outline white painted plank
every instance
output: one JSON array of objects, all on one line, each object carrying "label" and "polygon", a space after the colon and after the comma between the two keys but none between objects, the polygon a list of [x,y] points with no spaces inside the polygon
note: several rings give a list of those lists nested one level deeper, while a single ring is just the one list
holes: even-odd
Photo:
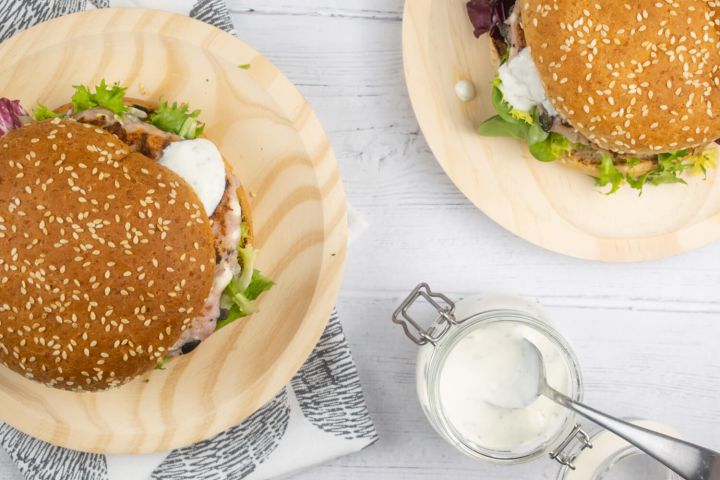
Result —
[{"label": "white painted plank", "polygon": [[4,480],[23,480],[23,476],[19,472],[15,466],[5,452],[0,447],[0,478]]},{"label": "white painted plank", "polygon": [[[417,127],[404,86],[400,41],[402,0],[230,0],[238,35],[273,60],[307,96],[331,137],[341,168],[349,200],[370,222],[371,228],[352,248],[339,307],[362,376],[368,402],[381,434],[379,445],[296,476],[301,480],[348,479],[464,479],[529,480],[554,478],[555,470],[550,461],[510,468],[483,465],[462,457],[438,438],[425,421],[414,397],[414,347],[388,319],[401,296],[422,279],[455,295],[481,291],[506,292],[538,298],[574,344],[584,369],[588,402],[621,415],[649,417],[670,423],[690,438],[720,449],[720,361],[715,353],[720,331],[720,299],[715,287],[720,284],[720,244],[669,260],[632,265],[608,265],[571,259],[543,251],[506,232],[476,210],[449,181],[432,157]],[[7,459],[0,451],[0,479],[20,480]]]},{"label": "white painted plank", "polygon": [[[307,11],[310,15],[258,15],[237,13],[234,17],[240,36],[273,59],[309,99],[329,133],[340,164],[349,201],[371,222],[370,232],[355,248],[355,258],[349,259],[344,292],[372,295],[398,291],[421,279],[432,280],[442,288],[458,291],[483,291],[489,289],[551,298],[561,304],[620,306],[637,301],[648,308],[717,311],[720,305],[708,286],[720,283],[720,244],[667,260],[630,265],[601,264],[568,258],[550,253],[514,237],[479,212],[459,193],[436,163],[418,129],[404,85],[400,40],[401,22],[313,14],[315,2],[326,6],[333,2],[307,1],[293,3],[295,9]],[[261,2],[232,1],[237,12],[243,4],[261,9]],[[389,11],[400,11],[401,1],[387,1]],[[267,9],[277,9],[291,2],[274,0]]]},{"label": "white painted plank", "polygon": [[401,21],[403,5],[403,0],[309,0],[299,1],[277,0],[229,0],[228,5],[233,13],[240,13],[262,15],[283,15],[307,17],[312,16],[321,16],[338,17],[358,19]]},{"label": "white painted plank", "polygon": [[[715,314],[651,313],[629,309],[593,310],[542,305],[543,309],[574,346],[584,372],[587,402],[620,416],[651,418],[672,425],[688,438],[716,448],[720,448],[720,403],[720,358],[715,354],[720,327]],[[361,453],[341,459],[297,477],[303,480],[318,479],[437,478],[452,479],[489,478],[503,480],[554,478],[556,470],[552,462],[544,460],[518,467],[501,467],[479,463],[463,457],[434,434],[423,417],[414,393],[416,348],[388,318],[400,298],[377,299],[359,298],[342,301],[339,308],[365,387],[368,403],[381,435],[380,444]]]}]

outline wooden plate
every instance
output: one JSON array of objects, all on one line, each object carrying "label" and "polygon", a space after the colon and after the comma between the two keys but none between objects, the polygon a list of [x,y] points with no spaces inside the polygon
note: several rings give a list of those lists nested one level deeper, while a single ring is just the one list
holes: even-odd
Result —
[{"label": "wooden plate", "polygon": [[[487,37],[475,40],[465,9],[466,0],[406,0],[403,27],[403,46],[405,75],[414,110],[426,139],[439,162],[455,184],[482,211],[502,226],[528,241],[553,251],[572,256],[603,261],[637,261],[671,256],[701,246],[720,238],[720,189],[715,188],[716,173],[712,172],[706,182],[700,177],[688,178],[689,185],[668,185],[646,188],[641,197],[634,189],[626,188],[611,196],[602,195],[594,185],[593,179],[556,164],[540,163],[530,156],[525,145],[515,140],[482,138],[473,129],[481,122],[494,114],[490,100],[490,83],[497,71],[492,62]],[[472,80],[479,93],[475,100],[464,104],[454,94],[454,85],[461,79]]]},{"label": "wooden plate", "polygon": [[[113,9],[74,14],[34,27],[0,45],[0,94],[32,106],[37,100],[51,106],[67,102],[75,84],[96,84],[102,78],[129,86],[128,96],[149,99],[177,99],[201,109],[207,135],[233,165],[251,195],[257,245],[262,248],[258,267],[278,284],[260,300],[260,312],[217,333],[188,356],[170,362],[165,370],[156,370],[122,388],[96,394],[78,394],[46,388],[0,367],[0,419],[44,441],[79,450],[109,453],[140,453],[167,450],[199,441],[238,423],[277,394],[304,362],[323,331],[339,290],[347,238],[345,200],[335,158],[327,139],[311,108],[286,77],[266,59],[235,37],[198,21],[160,11]],[[249,63],[249,71],[237,67]]]}]

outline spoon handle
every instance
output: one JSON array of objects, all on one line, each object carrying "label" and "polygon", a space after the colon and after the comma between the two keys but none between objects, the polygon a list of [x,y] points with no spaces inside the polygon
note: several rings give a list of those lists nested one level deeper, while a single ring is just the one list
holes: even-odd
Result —
[{"label": "spoon handle", "polygon": [[656,432],[628,423],[598,411],[586,405],[575,401],[547,386],[544,395],[561,405],[575,412],[614,433],[665,465],[686,480],[720,480],[720,453]]}]

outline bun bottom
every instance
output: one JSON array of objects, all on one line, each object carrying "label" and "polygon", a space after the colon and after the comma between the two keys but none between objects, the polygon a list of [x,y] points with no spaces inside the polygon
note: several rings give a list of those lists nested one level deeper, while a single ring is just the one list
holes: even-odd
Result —
[{"label": "bun bottom", "polygon": [[[242,211],[242,220],[247,226],[248,231],[246,243],[252,245],[254,240],[254,229],[252,216],[247,193],[241,183],[239,184],[236,192]],[[231,166],[226,162],[226,168],[232,171]]]}]

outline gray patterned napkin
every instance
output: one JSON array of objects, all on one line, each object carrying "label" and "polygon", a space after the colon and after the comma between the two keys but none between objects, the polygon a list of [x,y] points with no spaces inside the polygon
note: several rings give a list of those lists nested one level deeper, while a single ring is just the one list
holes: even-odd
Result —
[{"label": "gray patterned napkin", "polygon": [[[365,403],[357,371],[352,359],[337,313],[333,313],[324,334],[310,357],[284,390],[266,405],[239,425],[198,444],[165,453],[135,456],[109,456],[79,452],[57,447],[33,438],[0,422],[0,444],[28,480],[174,480],[267,479],[285,475],[364,448],[377,441],[377,435]],[[158,8],[188,15],[227,31],[232,31],[233,26],[225,0],[0,0],[0,41],[19,31],[55,17],[88,9],[120,6]],[[350,215],[351,231],[355,222]]]}]

